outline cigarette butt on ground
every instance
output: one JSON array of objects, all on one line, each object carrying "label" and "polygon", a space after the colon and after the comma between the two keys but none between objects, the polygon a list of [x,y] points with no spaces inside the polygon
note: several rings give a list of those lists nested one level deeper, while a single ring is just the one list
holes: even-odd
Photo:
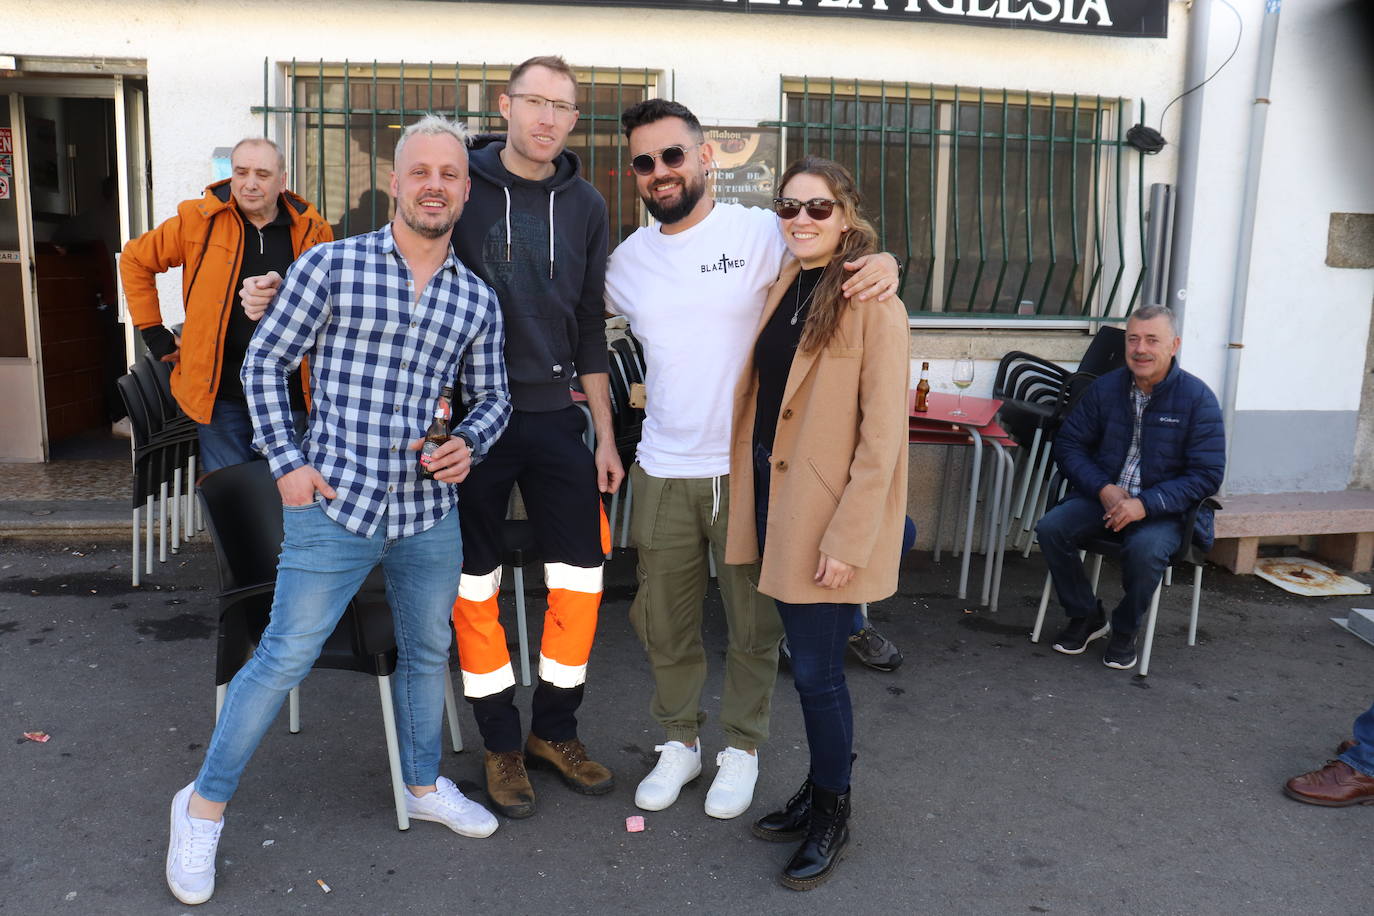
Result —
[{"label": "cigarette butt on ground", "polygon": [[627,832],[642,832],[645,828],[645,822],[643,816],[634,815],[626,818],[626,828]]},{"label": "cigarette butt on ground", "polygon": [[317,879],[316,884],[327,894],[332,892],[332,888],[321,879]]}]

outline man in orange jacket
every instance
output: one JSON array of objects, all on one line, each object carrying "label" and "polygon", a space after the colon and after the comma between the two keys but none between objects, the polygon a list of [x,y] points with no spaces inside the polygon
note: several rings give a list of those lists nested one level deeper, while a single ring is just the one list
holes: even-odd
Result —
[{"label": "man in orange jacket", "polygon": [[[240,140],[231,153],[231,177],[208,186],[202,198],[181,202],[176,215],[126,245],[119,265],[129,311],[151,353],[162,360],[176,364],[171,377],[172,392],[181,407],[199,425],[200,459],[204,472],[258,458],[251,446],[253,431],[239,374],[245,352],[262,311],[239,306],[237,292],[244,278],[275,271],[284,274],[292,262],[312,245],[333,240],[332,229],[313,205],[286,189],[285,159],[276,144],[264,137]],[[181,266],[185,319],[179,338],[164,326],[156,286],[156,274]],[[292,409],[301,414],[305,409],[302,375],[293,379],[290,390]]]}]

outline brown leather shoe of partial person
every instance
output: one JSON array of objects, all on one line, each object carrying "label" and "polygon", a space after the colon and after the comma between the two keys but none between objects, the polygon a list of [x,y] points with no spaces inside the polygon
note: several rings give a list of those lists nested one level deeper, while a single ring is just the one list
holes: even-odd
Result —
[{"label": "brown leather shoe of partial person", "polygon": [[1348,738],[1343,741],[1337,746],[1336,751],[1337,756],[1341,755],[1355,747],[1358,743],[1356,739],[1352,738]]},{"label": "brown leather shoe of partial person", "polygon": [[1314,805],[1333,807],[1341,807],[1357,805],[1374,805],[1374,777],[1367,776],[1355,770],[1343,761],[1333,760],[1320,769],[1290,779],[1285,785],[1285,794],[1292,799]]},{"label": "brown leather shoe of partial person", "polygon": [[484,763],[487,793],[493,807],[505,816],[514,819],[527,818],[535,813],[535,796],[526,770],[523,752],[517,750],[504,752],[485,752]]},{"label": "brown leather shoe of partial person", "polygon": [[607,767],[590,759],[583,743],[575,738],[563,741],[549,742],[531,733],[526,743],[526,759],[529,764],[551,768],[558,772],[565,784],[576,792],[586,795],[601,795],[610,792],[614,786],[614,776]]}]

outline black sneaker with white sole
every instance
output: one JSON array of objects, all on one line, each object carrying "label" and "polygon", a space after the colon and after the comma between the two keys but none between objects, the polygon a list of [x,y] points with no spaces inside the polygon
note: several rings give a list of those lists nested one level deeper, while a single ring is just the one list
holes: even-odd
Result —
[{"label": "black sneaker with white sole", "polygon": [[1136,633],[1128,634],[1113,632],[1105,650],[1103,661],[1107,667],[1123,670],[1133,668],[1137,663],[1136,643]]},{"label": "black sneaker with white sole", "polygon": [[1081,617],[1071,617],[1068,623],[1055,639],[1053,648],[1062,654],[1077,655],[1083,653],[1089,643],[1109,633],[1111,629],[1103,612],[1099,611],[1095,614]]}]

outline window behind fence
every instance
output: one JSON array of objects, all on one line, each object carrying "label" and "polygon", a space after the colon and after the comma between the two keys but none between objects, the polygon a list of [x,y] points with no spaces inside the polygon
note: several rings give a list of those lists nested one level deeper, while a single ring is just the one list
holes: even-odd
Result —
[{"label": "window behind fence", "polygon": [[[268,133],[269,115],[283,118],[293,189],[315,203],[339,237],[370,231],[389,221],[392,204],[389,192],[392,152],[404,126],[432,111],[464,122],[475,132],[504,132],[505,124],[498,111],[498,98],[505,90],[511,66],[420,64],[297,64],[287,64],[284,102],[253,109],[264,114],[264,131]],[[578,67],[580,118],[567,146],[581,158],[584,176],[607,199],[612,245],[639,226],[637,199],[618,120],[620,111],[652,93],[655,73]]]},{"label": "window behind fence", "polygon": [[1134,303],[1140,280],[1138,249],[1128,261],[1125,245],[1126,203],[1121,145],[1122,100],[902,84],[807,79],[783,79],[780,127],[783,133],[782,166],[809,153],[835,159],[853,171],[865,198],[865,210],[878,227],[885,247],[904,263],[902,296],[911,313],[955,317],[1082,319],[1124,315]]}]

